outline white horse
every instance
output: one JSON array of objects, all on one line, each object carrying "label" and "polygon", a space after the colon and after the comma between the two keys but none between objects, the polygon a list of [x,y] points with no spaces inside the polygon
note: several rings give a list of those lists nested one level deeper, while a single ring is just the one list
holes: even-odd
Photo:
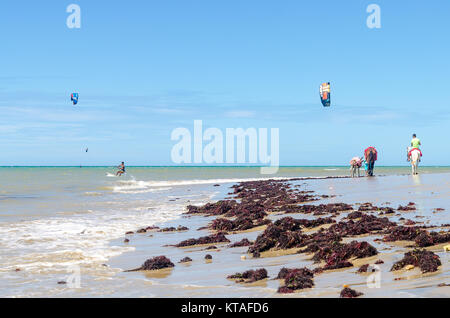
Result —
[{"label": "white horse", "polygon": [[411,161],[412,173],[413,175],[417,175],[418,173],[418,167],[420,160],[421,156],[421,152],[417,149],[413,149],[411,152],[410,163]]}]

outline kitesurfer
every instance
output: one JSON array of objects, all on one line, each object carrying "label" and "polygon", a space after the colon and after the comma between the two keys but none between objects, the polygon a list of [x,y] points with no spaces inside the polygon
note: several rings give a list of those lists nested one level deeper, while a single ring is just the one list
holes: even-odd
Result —
[{"label": "kitesurfer", "polygon": [[124,172],[125,174],[125,166],[123,161],[117,168],[118,168],[118,170],[116,174],[116,176],[121,176]]}]

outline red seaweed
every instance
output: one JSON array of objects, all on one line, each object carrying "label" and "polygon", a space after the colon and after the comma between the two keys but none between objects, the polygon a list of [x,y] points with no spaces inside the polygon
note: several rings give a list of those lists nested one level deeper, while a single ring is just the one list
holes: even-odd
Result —
[{"label": "red seaweed", "polygon": [[439,256],[430,251],[424,250],[416,249],[412,251],[405,253],[403,259],[397,262],[392,266],[391,271],[395,271],[401,269],[407,265],[411,265],[420,267],[422,273],[430,272],[434,272],[438,270],[438,268],[441,264]]},{"label": "red seaweed", "polygon": [[147,260],[144,263],[140,268],[138,268],[131,270],[127,270],[126,272],[134,271],[147,270],[157,270],[165,268],[170,268],[175,266],[167,257],[163,256],[158,256]]},{"label": "red seaweed", "polygon": [[242,273],[237,273],[233,275],[230,275],[226,278],[231,279],[236,279],[238,283],[239,282],[242,282],[249,283],[264,279],[268,277],[267,272],[267,270],[263,268],[255,270],[249,270]]},{"label": "red seaweed", "polygon": [[192,238],[187,240],[185,240],[175,245],[177,247],[184,247],[203,244],[220,243],[228,243],[231,241],[225,237],[224,233],[220,232],[219,233],[208,236],[201,237],[197,239]]},{"label": "red seaweed", "polygon": [[340,297],[343,298],[355,298],[360,296],[364,294],[360,292],[358,292],[350,288],[346,287],[340,293]]},{"label": "red seaweed", "polygon": [[291,269],[283,267],[284,268],[281,268],[277,277],[277,279],[284,279],[290,274],[294,272],[298,273],[302,276],[312,278],[314,277],[314,272],[305,267],[303,268],[297,268]]},{"label": "red seaweed", "polygon": [[287,269],[283,268],[279,273],[278,277],[284,277],[284,286],[282,286],[278,289],[278,293],[291,293],[297,290],[308,288],[311,288],[315,285],[312,279],[314,275],[313,272],[306,268],[296,269]]},{"label": "red seaweed", "polygon": [[247,238],[245,238],[240,241],[233,243],[228,246],[230,248],[241,247],[253,245],[254,242],[249,241]]}]

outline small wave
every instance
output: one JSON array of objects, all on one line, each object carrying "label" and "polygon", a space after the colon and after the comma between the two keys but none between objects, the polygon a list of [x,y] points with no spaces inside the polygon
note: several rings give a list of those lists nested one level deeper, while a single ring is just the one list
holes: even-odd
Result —
[{"label": "small wave", "polygon": [[[1,266],[0,273],[8,273],[18,268],[37,273],[53,273],[57,271],[65,271],[71,265],[95,266],[99,267],[110,258],[134,249],[129,246],[116,246],[110,245],[110,241],[122,237],[126,231],[132,230],[144,226],[149,226],[159,223],[163,223],[178,217],[184,212],[184,204],[173,203],[169,204],[155,201],[139,212],[129,208],[104,212],[96,211],[91,214],[86,214],[67,217],[51,217],[51,218],[0,224],[0,250],[8,252],[0,257]],[[200,204],[211,198],[204,198],[195,203]]]},{"label": "small wave", "polygon": [[98,192],[85,192],[84,195],[87,196],[99,196],[103,195],[102,193]]},{"label": "small wave", "polygon": [[289,178],[281,177],[268,177],[264,178],[241,178],[219,179],[201,179],[183,180],[161,181],[149,181],[127,180],[121,180],[117,182],[124,187],[128,187],[129,190],[133,188],[138,189],[152,187],[168,187],[181,186],[196,185],[215,184],[234,183],[255,181],[270,180],[279,180],[294,179],[294,177]]},{"label": "small wave", "polygon": [[[270,180],[290,180],[294,179],[299,180],[317,179],[332,178],[338,178],[331,176],[322,176],[316,177],[310,176],[312,177],[272,177],[250,178],[241,178],[219,179],[201,179],[183,180],[161,181],[147,181],[131,179],[132,180],[119,180],[117,185],[112,188],[114,192],[123,193],[140,193],[160,191],[166,191],[172,189],[172,187],[176,187],[196,185],[219,184],[235,183]],[[339,170],[337,169],[329,169],[332,170]]]},{"label": "small wave", "polygon": [[121,187],[114,187],[114,192],[121,193],[133,194],[137,194],[153,192],[167,191],[171,189],[171,187],[154,188],[154,189],[149,188],[145,189],[140,189],[142,190],[136,189],[129,189]]},{"label": "small wave", "polygon": [[171,187],[155,187],[151,184],[149,182],[132,180],[120,180],[122,181],[118,181],[119,185],[117,185],[112,188],[114,192],[121,193],[135,194],[142,193],[162,191],[166,191],[171,189]]}]

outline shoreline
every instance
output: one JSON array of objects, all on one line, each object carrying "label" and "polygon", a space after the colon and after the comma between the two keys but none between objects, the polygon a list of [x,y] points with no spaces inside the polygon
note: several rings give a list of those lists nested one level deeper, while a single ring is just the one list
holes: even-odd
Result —
[{"label": "shoreline", "polygon": [[[289,294],[279,294],[280,281],[274,279],[282,268],[316,268],[310,254],[298,254],[295,247],[289,256],[283,250],[275,252],[279,256],[254,258],[246,254],[249,246],[229,248],[230,244],[238,242],[245,238],[253,242],[268,226],[232,231],[225,235],[231,242],[224,244],[214,244],[218,249],[208,250],[208,246],[182,247],[169,247],[188,239],[208,236],[218,232],[207,228],[198,230],[218,218],[235,220],[236,216],[211,216],[183,214],[189,204],[201,205],[230,198],[238,182],[264,183],[271,179],[278,183],[288,182],[299,196],[315,196],[318,200],[305,202],[299,205],[316,205],[342,202],[352,205],[352,209],[359,209],[358,203],[370,202],[380,207],[406,205],[412,201],[417,203],[417,211],[403,211],[403,217],[424,225],[440,225],[448,222],[448,211],[450,207],[448,173],[409,175],[388,175],[371,178],[353,178],[337,176],[245,178],[227,178],[225,183],[215,183],[221,178],[180,180],[188,178],[178,174],[178,181],[146,181],[145,175],[139,175],[138,181],[104,177],[103,169],[88,174],[95,178],[103,174],[103,183],[89,184],[66,199],[71,203],[80,196],[91,202],[90,209],[100,204],[103,209],[87,211],[83,204],[78,213],[59,213],[60,200],[55,202],[56,214],[16,222],[12,228],[5,222],[2,231],[15,237],[15,242],[3,237],[0,244],[17,244],[17,256],[12,248],[9,259],[4,259],[0,280],[5,284],[4,296],[11,297],[103,297],[227,297],[234,295],[241,297],[338,297],[343,282],[351,287],[365,284],[364,274],[355,274],[358,268],[329,270],[314,277],[314,287]],[[450,273],[447,264],[436,274],[426,275],[408,271],[404,277],[390,272],[387,265],[400,260],[406,250],[402,244],[377,242],[376,236],[366,235],[354,239],[364,240],[373,245],[386,259],[382,268],[383,286],[387,286],[390,297],[395,297],[401,289],[421,296],[430,289],[417,289],[418,283],[435,288],[440,283],[449,281]],[[166,255],[176,265],[162,277],[151,273],[123,271],[140,267],[148,258]],[[236,284],[226,278],[230,275],[260,268],[267,269],[269,279],[261,284]],[[313,221],[322,218],[333,217],[337,223],[351,211],[343,212],[336,216],[290,213],[268,210],[266,218],[273,222],[284,217]],[[57,283],[68,278],[68,264],[80,265],[82,288],[74,289]],[[126,231],[135,231],[150,225],[169,227],[186,226],[189,230],[163,233],[156,230],[124,236]],[[1,201],[14,207],[15,202],[23,202],[34,208],[39,201],[38,197],[27,200],[15,199]],[[304,227],[300,233],[310,235],[321,228],[327,229],[334,224],[324,224],[317,227]],[[383,293],[372,290],[362,290],[368,297],[384,297]],[[402,225],[397,212],[386,216]],[[448,255],[431,247],[432,251],[441,257]],[[177,263],[186,256],[193,260],[188,263]],[[68,179],[67,185],[78,184],[79,180]],[[85,196],[86,191],[96,191],[96,196]],[[437,288],[436,292],[441,296],[446,288]],[[77,175],[68,169],[64,175],[73,176]],[[32,251],[33,246],[43,246],[40,250]],[[207,254],[212,255],[212,260],[204,260]],[[446,210],[433,212],[438,207]],[[54,175],[60,177],[60,173],[55,170]],[[402,279],[392,283],[393,278]],[[54,230],[58,231],[56,236],[52,235]],[[47,245],[56,246],[49,250]],[[125,236],[130,242],[124,242]],[[121,191],[113,191],[117,187]]]}]

